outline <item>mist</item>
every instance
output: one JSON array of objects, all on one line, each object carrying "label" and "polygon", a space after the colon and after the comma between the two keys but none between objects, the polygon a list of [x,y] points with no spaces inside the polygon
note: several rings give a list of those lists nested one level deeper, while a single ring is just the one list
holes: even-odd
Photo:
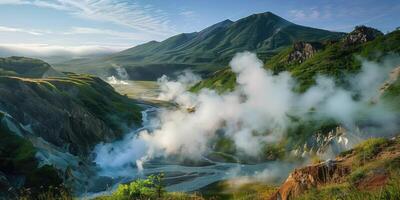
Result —
[{"label": "mist", "polygon": [[[221,133],[233,141],[238,153],[254,157],[259,156],[264,145],[277,143],[287,135],[288,129],[293,124],[293,117],[304,119],[333,119],[347,129],[350,135],[354,132],[360,132],[358,121],[363,121],[374,125],[363,129],[361,137],[365,138],[377,133],[383,135],[392,133],[398,129],[397,122],[397,115],[383,102],[379,100],[380,93],[379,88],[388,78],[389,72],[396,66],[391,62],[378,63],[363,61],[361,70],[355,75],[347,78],[349,86],[345,88],[337,86],[332,78],[321,76],[316,76],[316,84],[301,94],[293,91],[297,81],[286,71],[276,75],[264,68],[264,64],[253,53],[243,52],[236,55],[230,62],[230,66],[237,78],[237,87],[232,91],[220,94],[212,89],[203,89],[197,93],[192,93],[187,90],[202,79],[188,70],[178,76],[177,80],[171,80],[165,76],[161,77],[158,81],[161,91],[158,99],[175,103],[177,107],[160,108],[155,116],[150,120],[155,124],[152,129],[145,129],[138,132],[135,136],[115,143],[108,147],[104,144],[96,148],[97,156],[96,161],[101,167],[122,168],[128,164],[133,165],[138,160],[140,164],[153,158],[175,156],[197,160],[203,158],[213,151],[211,144]],[[351,148],[347,140],[352,136],[337,138],[347,148]],[[264,174],[275,174],[267,170]],[[112,161],[114,166],[105,163]]]},{"label": "mist", "polygon": [[[215,137],[217,132],[221,130],[234,141],[237,148],[247,154],[253,156],[258,154],[265,143],[276,143],[285,136],[288,127],[291,123],[291,119],[288,115],[303,118],[313,110],[313,118],[329,118],[334,119],[347,128],[351,129],[355,127],[360,116],[374,123],[395,126],[396,115],[380,101],[371,104],[371,100],[379,94],[379,87],[388,77],[389,72],[394,67],[387,64],[380,64],[363,61],[361,72],[348,79],[351,84],[350,89],[346,89],[336,86],[334,80],[328,77],[318,76],[315,85],[302,94],[292,92],[296,82],[287,71],[276,75],[263,68],[263,64],[253,53],[245,52],[236,55],[229,64],[237,76],[237,86],[234,91],[221,94],[209,89],[202,89],[197,95],[187,91],[199,78],[192,74],[187,72],[175,81],[170,81],[165,77],[160,79],[161,89],[160,99],[174,102],[179,105],[179,109],[165,109],[160,112],[159,118],[161,122],[160,127],[152,132],[143,131],[139,136],[149,144],[149,153],[159,156],[180,155],[196,159],[211,151],[208,144]],[[188,112],[189,108],[194,108],[196,112]],[[356,93],[360,98],[355,98]]]},{"label": "mist", "polygon": [[67,61],[73,59],[86,58],[90,58],[108,55],[122,50],[127,47],[116,47],[110,46],[110,47],[94,45],[68,46],[64,46],[44,44],[0,44],[0,56],[4,57],[13,56],[19,56],[32,57],[42,59],[52,64]]}]

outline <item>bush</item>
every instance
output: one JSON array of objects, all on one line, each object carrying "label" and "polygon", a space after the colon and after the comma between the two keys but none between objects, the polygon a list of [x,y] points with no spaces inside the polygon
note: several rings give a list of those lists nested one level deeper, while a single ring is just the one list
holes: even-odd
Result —
[{"label": "bush", "polygon": [[165,191],[165,186],[164,188],[163,181],[164,175],[162,172],[161,174],[155,175],[151,175],[146,179],[139,179],[134,181],[129,184],[123,184],[119,186],[112,196],[115,199],[121,200],[136,199],[155,199],[160,198],[164,195]]}]

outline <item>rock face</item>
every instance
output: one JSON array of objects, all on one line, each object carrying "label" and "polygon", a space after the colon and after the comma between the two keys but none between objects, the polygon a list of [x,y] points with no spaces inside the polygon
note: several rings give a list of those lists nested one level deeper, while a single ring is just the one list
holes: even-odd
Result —
[{"label": "rock face", "polygon": [[289,54],[288,61],[290,63],[294,62],[299,63],[301,63],[310,58],[319,50],[322,48],[322,44],[321,43],[313,42],[314,43],[308,42],[297,42],[293,44],[293,51]]},{"label": "rock face", "polygon": [[383,33],[376,29],[364,26],[357,26],[355,29],[344,38],[344,41],[346,45],[351,45],[364,43],[375,39],[376,37],[384,35],[383,34]]},{"label": "rock face", "polygon": [[341,161],[336,161],[328,160],[328,161],[315,165],[308,166],[300,169],[296,169],[295,171],[291,173],[287,179],[277,192],[269,200],[291,200],[298,196],[307,190],[317,186],[317,185],[324,184],[328,182],[341,182],[343,178],[351,172],[350,167],[343,165]]}]

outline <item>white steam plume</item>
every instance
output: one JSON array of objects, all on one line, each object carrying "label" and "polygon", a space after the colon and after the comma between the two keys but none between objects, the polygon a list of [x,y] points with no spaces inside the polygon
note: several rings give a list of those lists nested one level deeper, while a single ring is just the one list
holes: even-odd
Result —
[{"label": "white steam plume", "polygon": [[[279,141],[285,134],[290,121],[288,114],[303,117],[313,109],[314,116],[332,118],[349,127],[355,126],[357,118],[360,114],[371,121],[383,123],[379,118],[384,117],[384,123],[392,122],[394,115],[379,102],[373,105],[370,102],[371,98],[378,93],[378,86],[387,78],[390,67],[379,65],[375,63],[363,62],[363,68],[358,75],[350,79],[352,90],[347,90],[337,87],[332,79],[320,76],[316,80],[317,84],[303,94],[292,92],[295,82],[289,73],[285,72],[275,75],[263,68],[263,64],[253,53],[245,52],[236,55],[230,63],[231,68],[237,75],[237,88],[231,92],[220,94],[212,90],[206,89],[201,90],[197,95],[187,91],[189,85],[194,82],[181,80],[197,80],[191,73],[187,73],[176,81],[170,81],[165,77],[160,78],[161,90],[160,99],[173,101],[179,105],[179,109],[164,109],[159,116],[161,126],[150,133],[144,131],[139,136],[149,144],[149,153],[165,155],[177,154],[193,158],[198,158],[209,150],[209,143],[216,135],[219,130],[223,130],[225,134],[231,137],[238,149],[249,155],[257,155],[264,143],[271,143]],[[360,98],[356,100],[354,94],[359,91]],[[193,112],[188,112],[188,108],[195,108]]]},{"label": "white steam plume", "polygon": [[221,94],[209,89],[203,89],[197,94],[188,91],[189,87],[201,79],[188,71],[178,77],[178,81],[171,81],[165,76],[159,79],[161,93],[158,99],[175,102],[178,106],[160,109],[154,120],[158,125],[151,130],[141,131],[136,139],[126,138],[134,141],[123,141],[109,148],[99,148],[113,150],[109,152],[98,152],[99,156],[107,157],[103,160],[99,157],[96,162],[111,168],[107,163],[107,159],[116,158],[116,165],[122,167],[127,163],[132,163],[136,160],[140,160],[139,167],[143,158],[150,159],[156,156],[166,156],[175,155],[195,159],[201,158],[211,151],[210,143],[221,132],[233,140],[238,152],[251,156],[258,156],[265,143],[276,143],[283,138],[292,122],[292,116],[299,118],[306,118],[311,117],[317,119],[326,118],[335,120],[350,129],[356,127],[358,121],[362,120],[375,125],[371,132],[388,133],[398,130],[397,121],[398,116],[379,101],[375,102],[370,102],[378,93],[379,86],[387,79],[390,70],[395,66],[391,63],[380,64],[363,61],[360,73],[348,79],[350,83],[349,89],[339,88],[331,78],[320,76],[316,77],[316,84],[304,93],[300,94],[292,91],[296,81],[286,72],[275,75],[263,68],[263,64],[253,53],[245,52],[236,55],[230,63],[231,69],[237,74],[237,86],[234,91]]}]

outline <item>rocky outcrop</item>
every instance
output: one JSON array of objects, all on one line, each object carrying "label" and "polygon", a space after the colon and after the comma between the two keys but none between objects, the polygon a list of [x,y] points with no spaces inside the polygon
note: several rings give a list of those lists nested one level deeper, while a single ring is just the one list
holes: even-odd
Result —
[{"label": "rocky outcrop", "polygon": [[379,90],[381,94],[382,94],[393,84],[397,81],[400,75],[400,66],[399,66],[395,68],[390,72],[388,80],[386,80],[384,84],[381,86]]},{"label": "rocky outcrop", "polygon": [[338,183],[343,181],[343,178],[351,172],[350,168],[342,163],[342,161],[338,160],[328,160],[328,161],[315,165],[308,166],[300,169],[296,169],[291,173],[283,184],[280,188],[269,200],[289,200],[293,199],[301,194],[307,190],[329,182],[336,182]]},{"label": "rocky outcrop", "polygon": [[293,44],[293,51],[289,54],[288,61],[290,63],[302,63],[306,60],[310,58],[319,50],[323,47],[321,43],[315,42],[297,42]]},{"label": "rocky outcrop", "polygon": [[370,27],[364,26],[358,26],[344,38],[344,41],[345,45],[349,46],[350,45],[361,44],[370,41],[374,40],[376,37],[384,35],[383,34],[383,33],[376,29]]}]

